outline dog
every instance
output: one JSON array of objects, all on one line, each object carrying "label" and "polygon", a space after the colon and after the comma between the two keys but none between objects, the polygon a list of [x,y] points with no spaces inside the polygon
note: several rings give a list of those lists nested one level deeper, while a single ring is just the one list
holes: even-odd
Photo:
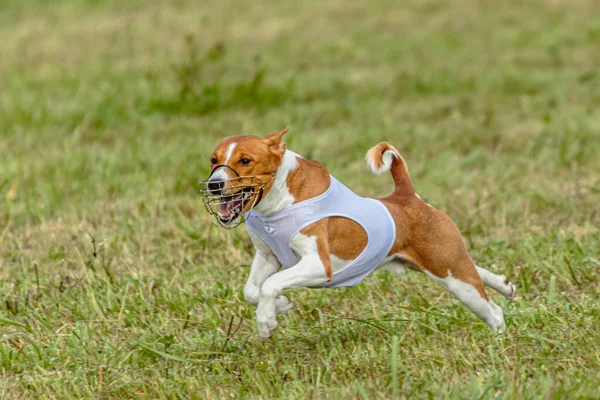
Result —
[{"label": "dog", "polygon": [[269,338],[277,327],[276,315],[288,312],[293,306],[283,290],[301,287],[331,287],[354,286],[376,269],[391,270],[402,276],[407,269],[423,272],[445,287],[494,331],[500,332],[506,329],[502,309],[491,300],[483,285],[490,286],[511,301],[517,288],[504,276],[475,265],[468,254],[459,230],[447,216],[422,200],[415,191],[404,160],[394,147],[382,141],[367,152],[366,161],[370,170],[377,175],[390,171],[395,185],[393,193],[380,199],[370,199],[359,196],[332,177],[324,166],[317,162],[308,160],[287,149],[283,139],[287,129],[262,138],[255,136],[233,136],[222,139],[210,157],[211,173],[204,183],[203,198],[206,207],[216,223],[226,228],[235,227],[245,220],[249,235],[256,251],[244,290],[244,297],[248,303],[257,306],[256,317],[259,336],[264,339]]}]

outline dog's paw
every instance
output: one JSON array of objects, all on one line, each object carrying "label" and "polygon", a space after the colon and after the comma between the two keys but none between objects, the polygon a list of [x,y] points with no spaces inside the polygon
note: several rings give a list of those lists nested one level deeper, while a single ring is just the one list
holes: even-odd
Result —
[{"label": "dog's paw", "polygon": [[292,309],[293,305],[287,296],[283,295],[279,295],[276,300],[276,314],[278,315],[286,313]]},{"label": "dog's paw", "polygon": [[492,287],[496,288],[495,289],[507,299],[511,301],[515,298],[516,292],[516,286],[510,282],[506,276],[500,274],[499,278],[500,278],[502,283]]},{"label": "dog's paw", "polygon": [[489,302],[490,308],[490,313],[486,321],[492,330],[493,331],[498,333],[502,333],[505,331],[506,327],[502,309],[490,300]]},{"label": "dog's paw", "polygon": [[257,320],[258,330],[259,335],[262,340],[265,340],[271,337],[275,329],[277,328],[278,324],[275,318],[270,319],[263,319],[265,320],[259,319]]},{"label": "dog's paw", "polygon": [[260,303],[256,313],[257,326],[259,335],[261,339],[266,339],[270,337],[273,333],[277,326],[276,315],[276,311],[275,307],[266,307]]},{"label": "dog's paw", "polygon": [[516,296],[516,286],[514,284],[510,283],[509,284],[511,288],[511,293],[509,297],[507,298],[512,301],[513,301]]},{"label": "dog's paw", "polygon": [[501,292],[509,301],[513,301],[516,295],[516,286],[510,282],[509,282],[508,278],[504,277],[504,284],[505,288]]}]

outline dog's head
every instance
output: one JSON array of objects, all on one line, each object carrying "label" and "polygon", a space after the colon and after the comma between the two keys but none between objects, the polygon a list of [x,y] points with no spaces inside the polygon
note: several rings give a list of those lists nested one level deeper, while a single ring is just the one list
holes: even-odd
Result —
[{"label": "dog's head", "polygon": [[216,223],[227,228],[233,228],[241,223],[243,214],[256,206],[272,187],[272,183],[286,149],[281,139],[288,129],[279,132],[270,134],[263,138],[255,136],[234,136],[223,139],[216,147],[210,157],[211,173],[208,180],[200,183],[206,186],[202,189],[204,204]]}]

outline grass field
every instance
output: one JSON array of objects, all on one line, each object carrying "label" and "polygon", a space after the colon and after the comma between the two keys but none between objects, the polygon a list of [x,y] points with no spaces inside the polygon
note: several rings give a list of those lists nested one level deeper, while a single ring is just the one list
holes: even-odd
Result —
[{"label": "grass field", "polygon": [[[600,7],[594,0],[484,1],[213,1],[77,1],[5,0],[0,3],[0,355],[0,398],[361,398],[600,398],[600,50]],[[238,134],[267,134],[289,125],[288,148],[323,163],[342,181],[362,195],[383,196],[392,191],[391,177],[373,178],[362,160],[367,149],[382,139],[393,143],[405,157],[419,195],[452,217],[462,231],[473,259],[497,273],[507,274],[519,289],[513,305],[494,293],[494,300],[503,307],[509,329],[497,336],[438,285],[417,273],[401,278],[378,272],[355,289],[292,291],[293,311],[279,318],[280,327],[269,341],[258,340],[253,308],[245,304],[242,292],[253,250],[243,227],[229,233],[211,225],[198,193],[200,179],[207,176],[210,151],[222,137]]]}]

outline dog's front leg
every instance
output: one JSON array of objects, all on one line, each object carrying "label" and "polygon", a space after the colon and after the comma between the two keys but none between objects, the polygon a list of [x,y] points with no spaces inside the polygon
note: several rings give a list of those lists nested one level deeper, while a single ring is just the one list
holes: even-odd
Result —
[{"label": "dog's front leg", "polygon": [[278,300],[282,297],[281,292],[285,289],[289,289],[299,287],[312,287],[317,286],[327,281],[325,269],[318,253],[313,253],[305,256],[294,266],[276,273],[267,279],[261,287],[259,301],[256,314],[259,336],[264,339],[270,337],[277,326],[276,316],[278,307]]},{"label": "dog's front leg", "polygon": [[258,305],[259,301],[260,289],[266,279],[273,275],[280,269],[280,265],[274,253],[257,250],[252,262],[249,276],[244,288],[244,298],[249,304]]},{"label": "dog's front leg", "polygon": [[[259,238],[250,232],[249,233],[256,251],[255,256],[252,262],[250,274],[244,288],[244,296],[248,304],[257,305],[259,301],[260,289],[265,280],[277,272],[282,267],[275,255],[267,245]],[[277,314],[282,314],[287,312],[292,309],[292,304],[288,297],[284,295],[280,295],[276,300],[276,310]]]}]

